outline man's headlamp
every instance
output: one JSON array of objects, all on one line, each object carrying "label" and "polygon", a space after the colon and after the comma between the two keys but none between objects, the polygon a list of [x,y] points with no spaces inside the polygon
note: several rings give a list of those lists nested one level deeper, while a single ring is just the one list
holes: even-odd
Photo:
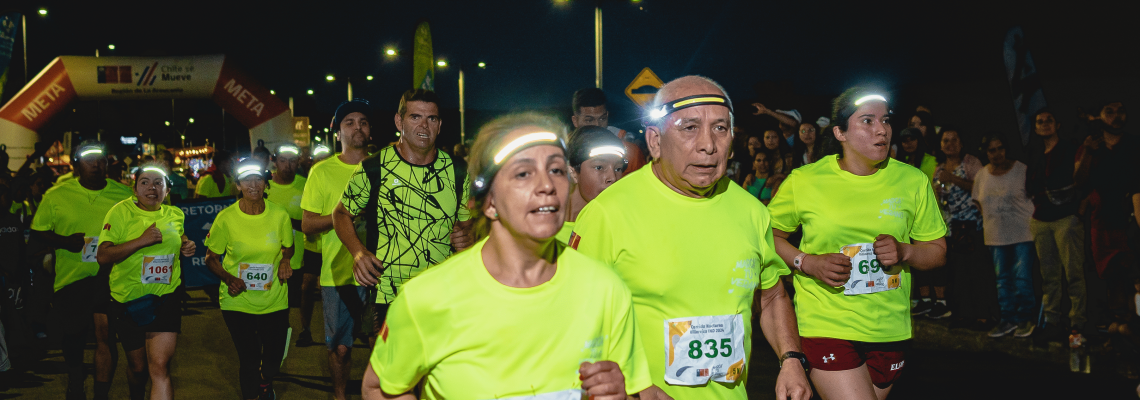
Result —
[{"label": "man's headlamp", "polygon": [[330,149],[325,145],[322,144],[315,146],[312,152],[312,156],[315,157],[330,152]]},{"label": "man's headlamp", "polygon": [[559,146],[565,154],[567,148],[563,140],[557,134],[550,132],[536,132],[521,136],[513,140],[499,150],[492,159],[493,163],[486,168],[473,182],[474,189],[473,192],[476,197],[482,197],[488,192],[495,175],[501,167],[503,162],[519,151],[537,145],[541,145],[550,144]]},{"label": "man's headlamp", "polygon": [[103,156],[105,153],[103,146],[99,144],[89,144],[79,147],[74,154],[75,154],[77,158],[83,158],[89,156]]},{"label": "man's headlamp", "polygon": [[290,153],[295,155],[300,154],[300,150],[296,145],[286,144],[278,147],[277,155],[281,155],[283,154]]},{"label": "man's headlamp", "polygon": [[727,98],[722,95],[699,95],[689,96],[674,100],[661,105],[661,106],[650,111],[650,120],[659,120],[676,111],[687,108],[705,105],[719,105],[728,108],[731,114],[732,110],[731,104]]}]

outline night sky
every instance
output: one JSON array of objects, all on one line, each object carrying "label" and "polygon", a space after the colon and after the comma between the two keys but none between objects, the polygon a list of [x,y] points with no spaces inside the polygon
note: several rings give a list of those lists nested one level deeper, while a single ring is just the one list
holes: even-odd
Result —
[{"label": "night sky", "polygon": [[[747,116],[749,102],[760,99],[773,108],[797,108],[811,121],[827,111],[827,101],[851,84],[874,82],[898,94],[897,111],[908,117],[917,103],[932,107],[939,122],[950,121],[973,130],[1016,130],[1000,50],[1009,27],[1022,25],[1051,105],[1060,106],[1062,123],[1074,119],[1076,107],[1088,107],[1111,98],[1131,101],[1140,90],[1135,60],[1140,60],[1140,26],[1124,3],[1081,3],[1081,7],[1041,9],[1040,3],[1006,4],[982,8],[961,3],[897,3],[845,2],[841,5],[800,2],[627,0],[601,2],[604,18],[604,88],[610,99],[613,124],[636,130],[637,107],[623,95],[624,87],[646,66],[666,81],[687,74],[704,74],[723,84],[734,99],[743,127],[761,127],[772,122]],[[394,129],[389,122],[401,92],[411,87],[412,34],[418,20],[427,19],[431,24],[435,56],[452,64],[437,71],[437,90],[444,100],[443,142],[454,142],[458,136],[457,66],[463,64],[467,73],[468,134],[473,134],[481,122],[506,111],[537,110],[569,116],[572,91],[594,85],[593,1],[501,1],[497,2],[385,1],[352,4],[324,1],[291,7],[280,4],[257,6],[235,1],[136,4],[97,2],[0,6],[0,12],[27,12],[30,77],[59,55],[144,56],[223,54],[282,98],[295,97],[296,114],[312,116],[314,127],[325,127],[336,104],[345,99],[345,78],[352,78],[355,96],[367,98],[382,112],[376,143],[386,143]],[[73,115],[57,118],[40,132],[47,138],[66,130],[88,134],[101,128],[110,134],[142,134],[162,142],[178,135],[161,121],[194,117],[198,122],[186,130],[187,137],[220,139],[224,128],[227,148],[242,145],[243,127],[231,118],[222,120],[220,108],[207,99],[168,101],[78,102]],[[2,100],[6,102],[23,85],[22,46],[18,43]],[[393,59],[382,53],[390,46],[402,53]],[[50,11],[45,18],[34,13],[41,5]],[[326,73],[338,77],[334,83],[324,81]],[[486,70],[473,66],[486,61]]]}]

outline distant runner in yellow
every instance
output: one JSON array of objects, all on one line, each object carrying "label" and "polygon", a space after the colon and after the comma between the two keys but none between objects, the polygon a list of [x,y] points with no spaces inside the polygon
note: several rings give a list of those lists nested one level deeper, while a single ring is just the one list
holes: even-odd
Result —
[{"label": "distant runner in yellow", "polygon": [[[892,130],[889,121],[891,112],[883,92],[853,87],[834,100],[832,119],[834,127],[825,140],[833,154],[792,171],[770,204],[776,248],[782,258],[794,268],[795,302],[803,348],[812,364],[811,378],[822,399],[885,399],[905,366],[906,341],[911,338],[910,300],[911,268],[929,270],[945,264],[945,226],[928,177],[917,168],[889,157]],[[787,241],[787,237],[802,226],[804,236],[798,250]]]},{"label": "distant runner in yellow", "polygon": [[639,169],[610,186],[581,211],[571,241],[579,251],[612,266],[632,291],[637,321],[655,386],[641,393],[641,399],[746,399],[747,367],[751,354],[753,296],[760,296],[762,330],[783,365],[774,389],[777,398],[809,399],[811,394],[805,371],[809,366],[800,350],[792,304],[778,278],[790,272],[776,254],[767,210],[758,200],[725,175],[732,144],[732,103],[722,87],[706,77],[688,76],[670,82],[659,90],[652,104],[646,138],[653,160],[650,168]]},{"label": "distant runner in yellow", "polygon": [[561,227],[570,189],[564,143],[565,127],[554,118],[533,114],[520,114],[498,118],[482,128],[469,156],[473,212],[477,236],[486,238],[404,284],[402,293],[392,302],[363,381],[362,395],[366,399],[416,399],[413,389],[420,385],[425,399],[571,399],[620,400],[651,385],[633,313],[630,292],[609,267],[582,255],[553,239]]},{"label": "distant runner in yellow", "polygon": [[562,228],[556,237],[561,243],[568,244],[576,220],[583,208],[603,191],[623,176],[628,164],[624,142],[615,136],[607,129],[601,126],[586,125],[575,129],[570,135],[569,141],[568,158],[570,165],[569,173],[574,186],[566,211],[566,218]]},{"label": "distant runner in yellow", "polygon": [[[292,274],[291,257],[294,253],[295,240],[289,216],[284,207],[265,200],[265,190],[269,179],[261,161],[251,158],[237,164],[234,173],[238,187],[238,202],[226,208],[217,215],[205,240],[207,268],[223,280],[218,290],[223,319],[233,340],[239,361],[239,385],[243,399],[276,399],[272,384],[274,376],[278,373],[287,346],[289,322],[287,281]],[[224,262],[218,259],[225,254]]]}]

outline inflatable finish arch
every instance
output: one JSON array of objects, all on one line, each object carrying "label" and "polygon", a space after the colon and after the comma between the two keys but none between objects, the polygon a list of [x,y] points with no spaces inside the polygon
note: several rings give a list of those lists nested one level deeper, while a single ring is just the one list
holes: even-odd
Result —
[{"label": "inflatable finish arch", "polygon": [[181,98],[211,98],[227,112],[250,129],[251,144],[261,138],[269,147],[292,142],[292,116],[288,106],[262,86],[226,62],[224,54],[203,56],[146,58],[142,57],[104,57],[60,56],[55,59],[6,104],[0,110],[0,143],[5,143],[11,157],[9,168],[18,168],[33,151],[39,129],[54,115],[64,109],[71,100],[164,99]]}]

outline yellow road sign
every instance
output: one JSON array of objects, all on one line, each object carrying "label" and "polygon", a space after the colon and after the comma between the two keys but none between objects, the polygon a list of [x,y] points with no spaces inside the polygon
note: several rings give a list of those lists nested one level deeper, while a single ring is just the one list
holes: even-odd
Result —
[{"label": "yellow road sign", "polygon": [[[652,100],[654,93],[646,93],[644,87],[648,86],[654,89],[654,92],[662,87],[664,84],[649,67],[645,67],[625,89],[625,94],[634,102],[643,107],[647,106]],[[641,93],[633,93],[636,89]]]}]

